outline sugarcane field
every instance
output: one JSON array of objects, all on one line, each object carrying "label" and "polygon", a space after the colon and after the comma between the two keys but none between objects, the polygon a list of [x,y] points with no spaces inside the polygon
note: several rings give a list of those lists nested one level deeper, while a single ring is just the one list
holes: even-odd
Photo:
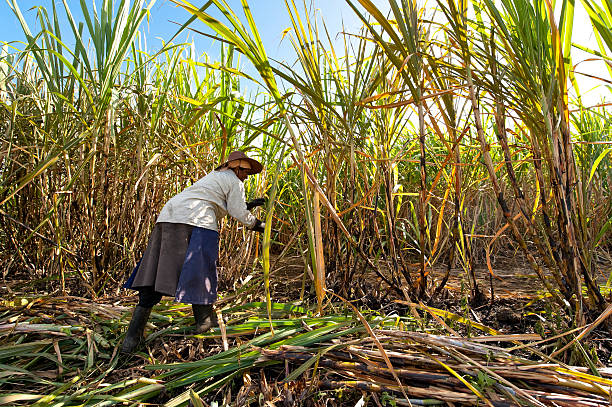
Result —
[{"label": "sugarcane field", "polygon": [[199,0],[5,0],[0,9],[0,406],[188,406],[192,407],[255,406],[355,407],[374,406],[612,406],[612,0]]}]

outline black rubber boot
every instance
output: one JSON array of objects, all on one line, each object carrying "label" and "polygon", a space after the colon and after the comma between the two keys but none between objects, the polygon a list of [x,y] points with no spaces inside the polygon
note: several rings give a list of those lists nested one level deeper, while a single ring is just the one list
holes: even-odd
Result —
[{"label": "black rubber boot", "polygon": [[210,329],[218,324],[216,313],[214,313],[212,304],[206,305],[196,304],[192,304],[192,306],[195,322],[195,329],[197,334],[201,334],[206,332]]},{"label": "black rubber boot", "polygon": [[134,310],[131,321],[129,326],[120,351],[123,354],[129,354],[133,353],[143,340],[144,329],[151,312],[151,308],[147,308],[137,305]]}]

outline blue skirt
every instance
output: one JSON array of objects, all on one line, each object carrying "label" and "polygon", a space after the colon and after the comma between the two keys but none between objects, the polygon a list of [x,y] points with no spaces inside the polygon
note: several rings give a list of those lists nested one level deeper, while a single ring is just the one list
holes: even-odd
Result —
[{"label": "blue skirt", "polygon": [[[152,234],[146,251],[123,287],[137,290],[143,287],[172,287],[172,289],[156,290],[164,295],[174,295],[176,302],[195,304],[213,304],[217,298],[217,283],[218,279],[216,265],[219,247],[219,235],[217,231],[196,227],[192,227],[190,234],[184,241],[188,245],[177,249],[176,240],[165,243],[164,240],[173,240],[173,234],[165,231],[171,232],[173,227],[179,225],[167,224],[157,224]],[[171,257],[181,255],[180,259]],[[146,263],[146,268],[140,265]],[[168,250],[170,246],[173,250]],[[173,268],[177,270],[168,270]]]}]

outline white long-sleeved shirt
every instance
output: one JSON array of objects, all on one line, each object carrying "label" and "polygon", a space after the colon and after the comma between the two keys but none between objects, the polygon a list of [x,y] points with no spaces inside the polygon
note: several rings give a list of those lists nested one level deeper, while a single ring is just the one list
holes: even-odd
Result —
[{"label": "white long-sleeved shirt", "polygon": [[256,218],[246,209],[244,185],[232,170],[228,169],[213,171],[170,199],[163,208],[158,217],[157,222],[182,223],[217,231],[219,222],[227,213],[248,227],[255,226]]}]

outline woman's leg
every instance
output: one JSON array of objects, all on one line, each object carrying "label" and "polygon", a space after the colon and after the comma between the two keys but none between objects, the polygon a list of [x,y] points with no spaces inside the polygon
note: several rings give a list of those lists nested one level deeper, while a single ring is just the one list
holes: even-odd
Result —
[{"label": "woman's leg", "polygon": [[152,307],[158,303],[162,299],[162,294],[158,293],[151,287],[143,287],[139,289],[139,302],[135,308],[123,343],[121,349],[121,353],[128,354],[133,353],[143,340],[145,327],[150,315]]},{"label": "woman's leg", "polygon": [[155,291],[153,287],[144,287],[138,288],[139,294],[139,301],[138,306],[146,308],[151,308],[155,305],[159,303],[163,295],[160,293]]},{"label": "woman's leg", "polygon": [[194,316],[195,324],[195,329],[197,334],[201,334],[207,332],[211,328],[217,326],[218,322],[216,314],[213,309],[213,304],[192,304],[192,308]]}]

